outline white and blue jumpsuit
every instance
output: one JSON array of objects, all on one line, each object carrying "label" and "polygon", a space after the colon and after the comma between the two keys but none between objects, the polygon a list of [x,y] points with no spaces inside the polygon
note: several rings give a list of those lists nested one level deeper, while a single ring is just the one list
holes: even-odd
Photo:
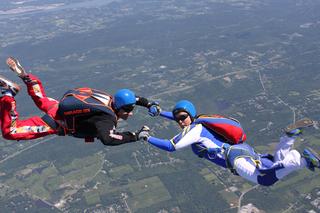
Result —
[{"label": "white and blue jumpsuit", "polygon": [[[280,141],[273,155],[267,154],[261,154],[255,153],[254,149],[247,144],[229,145],[226,142],[221,136],[210,131],[201,124],[196,124],[194,123],[189,126],[185,127],[182,132],[175,136],[170,140],[153,137],[148,138],[149,143],[163,150],[171,152],[189,146],[191,146],[194,153],[198,156],[203,157],[222,167],[231,169],[232,172],[250,181],[261,185],[268,186],[272,185],[276,182],[292,172],[306,167],[307,163],[305,159],[301,157],[300,153],[292,148],[295,138],[285,136],[280,138]],[[162,111],[160,115],[169,119],[173,120],[173,116],[171,112]]]}]

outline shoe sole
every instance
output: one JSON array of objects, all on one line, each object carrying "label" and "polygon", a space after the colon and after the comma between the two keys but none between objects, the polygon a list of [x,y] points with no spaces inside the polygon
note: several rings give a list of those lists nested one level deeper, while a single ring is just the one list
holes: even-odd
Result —
[{"label": "shoe sole", "polygon": [[[319,163],[320,161],[320,157],[318,153],[311,148],[309,147],[305,148],[305,150],[306,150],[312,154],[318,161]],[[319,164],[318,169],[320,166]]]},{"label": "shoe sole", "polygon": [[292,124],[288,126],[283,130],[287,133],[288,133],[293,130],[295,129],[309,127],[314,125],[314,121],[308,118],[304,118],[300,120],[299,120],[293,124]]},{"label": "shoe sole", "polygon": [[7,64],[12,71],[16,73],[19,77],[23,77],[27,75],[27,74],[24,69],[20,64],[18,60],[12,57],[9,57],[6,61]]},{"label": "shoe sole", "polygon": [[0,75],[0,81],[1,87],[5,88],[3,89],[8,89],[13,90],[11,91],[15,93],[13,94],[17,94],[20,90],[20,86],[19,85],[15,83]]}]

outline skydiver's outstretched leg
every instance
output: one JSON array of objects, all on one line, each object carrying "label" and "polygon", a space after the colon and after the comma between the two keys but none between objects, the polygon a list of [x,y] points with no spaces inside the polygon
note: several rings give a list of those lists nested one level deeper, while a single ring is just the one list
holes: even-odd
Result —
[{"label": "skydiver's outstretched leg", "polygon": [[276,176],[280,179],[281,179],[294,171],[299,170],[305,168],[307,168],[314,172],[315,168],[320,168],[320,158],[318,154],[310,148],[305,148],[302,154],[302,155],[296,150],[292,150],[287,154],[283,160],[277,162],[275,163],[282,164],[284,168],[277,171],[276,172]]},{"label": "skydiver's outstretched leg", "polygon": [[286,135],[281,137],[279,143],[278,143],[273,155],[274,159],[274,165],[282,166],[283,168],[284,169],[279,169],[276,173],[276,178],[281,179],[292,172],[300,169],[306,167],[307,163],[305,159],[301,157],[301,155],[297,150],[293,150],[293,146],[296,140],[296,136],[292,137]]},{"label": "skydiver's outstretched leg", "polygon": [[303,168],[310,168],[307,160],[303,155],[303,158],[297,150],[291,150],[287,152],[285,157],[280,161],[274,162],[265,158],[260,158],[260,161],[256,161],[255,155],[249,156],[248,155],[242,156],[237,156],[234,161],[234,167],[233,167],[240,176],[252,182],[265,186],[270,186],[294,171],[299,170]]},{"label": "skydiver's outstretched leg", "polygon": [[12,57],[9,57],[6,62],[10,69],[20,77],[26,85],[27,87],[28,93],[31,97],[38,108],[42,111],[47,114],[54,119],[58,119],[56,113],[58,108],[59,102],[56,100],[52,98],[47,97],[43,88],[42,83],[35,75],[29,74],[28,74],[19,62],[18,60]]},{"label": "skydiver's outstretched leg", "polygon": [[275,151],[274,152],[274,162],[276,162],[284,160],[284,159],[288,153],[292,150],[294,143],[296,139],[296,137],[289,137],[285,135],[285,136],[280,137],[280,140],[276,147]]},{"label": "skydiver's outstretched leg", "polygon": [[282,164],[284,167],[284,169],[278,170],[276,175],[280,179],[294,171],[303,168],[308,167],[308,162],[305,157],[301,156],[301,154],[296,150],[292,149],[297,137],[302,133],[302,129],[313,125],[315,122],[308,118],[303,118],[288,126],[284,129],[286,134],[286,135],[281,137],[279,142],[274,153],[274,160],[275,164]]},{"label": "skydiver's outstretched leg", "polygon": [[283,169],[280,169],[276,171],[276,176],[278,179],[282,179],[283,178],[294,171],[299,170],[305,168],[307,168],[308,164],[305,158],[301,156],[301,154],[296,150],[290,150],[283,159],[283,160],[276,162],[275,163],[283,166]]},{"label": "skydiver's outstretched leg", "polygon": [[266,186],[272,185],[294,171],[307,168],[313,171],[316,168],[320,168],[320,156],[310,148],[305,149],[302,155],[296,150],[292,149],[294,143],[297,136],[301,134],[301,128],[309,126],[313,123],[309,121],[304,123],[299,121],[298,122],[299,125],[293,124],[292,127],[296,125],[299,129],[291,129],[288,135],[288,131],[286,136],[281,137],[273,156],[271,155],[260,155],[259,161],[257,163],[257,155],[250,146],[244,144],[231,146],[231,147],[235,147],[234,156],[228,156],[228,160],[234,160],[233,164],[233,168],[239,175],[248,180],[255,183]]},{"label": "skydiver's outstretched leg", "polygon": [[52,134],[56,134],[56,130],[51,129],[40,117],[36,116],[30,118],[25,120],[19,120],[19,115],[16,109],[16,102],[14,96],[19,92],[20,88],[17,84],[1,76],[0,77],[0,84],[1,92],[3,95],[0,99],[0,106],[1,112],[0,116],[1,124],[1,128],[2,134],[5,139],[12,140],[25,140],[37,138],[42,137],[46,135]]}]

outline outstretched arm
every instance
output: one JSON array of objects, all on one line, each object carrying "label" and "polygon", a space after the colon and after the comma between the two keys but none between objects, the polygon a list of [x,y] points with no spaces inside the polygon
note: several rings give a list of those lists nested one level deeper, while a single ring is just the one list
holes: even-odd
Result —
[{"label": "outstretched arm", "polygon": [[193,125],[187,127],[180,133],[171,139],[172,140],[161,139],[153,137],[149,137],[148,140],[149,143],[157,147],[166,151],[172,152],[179,149],[186,147],[194,143],[195,143],[199,142],[200,138],[200,134],[202,129],[202,125]]},{"label": "outstretched arm", "polygon": [[168,111],[163,111],[161,110],[158,102],[151,102],[147,99],[143,97],[137,96],[136,97],[136,103],[137,105],[145,107],[149,109],[149,114],[152,116],[157,116],[159,115],[168,119],[173,120],[174,120],[174,116],[173,116],[172,112]]},{"label": "outstretched arm", "polygon": [[137,105],[142,106],[148,108],[148,114],[153,117],[156,116],[158,116],[160,114],[161,110],[159,103],[154,101],[153,102],[149,102],[148,99],[144,98],[145,97],[136,96],[136,103]]},{"label": "outstretched arm", "polygon": [[171,140],[161,139],[154,137],[149,137],[148,142],[153,145],[163,150],[167,151],[172,152],[176,150],[174,145],[172,141]]},{"label": "outstretched arm", "polygon": [[106,119],[95,121],[95,125],[97,132],[97,138],[105,145],[110,146],[114,146],[123,144],[137,141],[137,137],[135,133],[127,131],[128,132],[117,132],[115,128],[115,124],[113,120],[110,118],[106,117]]},{"label": "outstretched arm", "polygon": [[136,97],[136,105],[148,108],[152,105],[151,104],[148,99],[143,97],[137,96]]},{"label": "outstretched arm", "polygon": [[164,117],[171,120],[174,120],[174,117],[172,112],[168,111],[161,111],[160,114],[160,116]]}]

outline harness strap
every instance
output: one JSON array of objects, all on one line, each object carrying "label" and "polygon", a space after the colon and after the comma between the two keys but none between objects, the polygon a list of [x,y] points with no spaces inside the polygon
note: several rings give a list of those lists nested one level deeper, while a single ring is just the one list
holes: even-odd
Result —
[{"label": "harness strap", "polygon": [[[234,168],[234,163],[236,160],[237,159],[242,157],[244,158],[248,158],[255,164],[258,169],[261,164],[261,162],[259,158],[251,153],[247,150],[246,149],[234,146],[230,146],[225,152],[226,165],[227,167],[233,174],[238,175],[238,174]],[[231,151],[236,151],[232,153],[231,152]],[[234,156],[231,156],[232,155]]]},{"label": "harness strap", "polygon": [[225,153],[225,157],[226,163],[227,168],[229,169],[231,173],[235,175],[239,175],[236,170],[237,169],[234,169],[232,165],[228,156],[228,154],[231,149],[232,148],[228,149]]},{"label": "harness strap", "polygon": [[59,125],[53,118],[46,114],[40,118],[51,128],[56,130],[57,128],[58,130]]},{"label": "harness strap", "polygon": [[62,136],[66,135],[66,128],[65,128],[60,124],[56,121],[50,116],[47,114],[46,114],[40,118],[51,128],[58,131],[58,135]]}]

